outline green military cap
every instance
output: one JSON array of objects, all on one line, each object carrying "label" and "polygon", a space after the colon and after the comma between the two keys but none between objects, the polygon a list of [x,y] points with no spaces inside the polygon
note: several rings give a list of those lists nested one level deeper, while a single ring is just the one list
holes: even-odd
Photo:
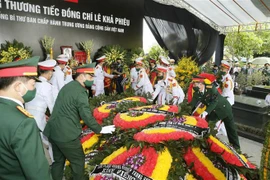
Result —
[{"label": "green military cap", "polygon": [[89,63],[91,64],[87,64],[80,66],[74,68],[73,71],[74,74],[79,73],[80,73],[94,74],[94,72],[96,63]]},{"label": "green military cap", "polygon": [[39,56],[35,56],[28,59],[15,61],[9,63],[1,64],[0,65],[0,78],[3,77],[14,77],[23,76],[36,77],[37,75],[37,67],[39,60]]}]

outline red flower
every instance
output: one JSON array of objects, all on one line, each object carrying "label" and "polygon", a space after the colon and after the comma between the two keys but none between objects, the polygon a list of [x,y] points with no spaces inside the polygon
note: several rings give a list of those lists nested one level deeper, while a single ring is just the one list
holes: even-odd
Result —
[{"label": "red flower", "polygon": [[[165,119],[165,115],[161,114],[152,114],[154,115],[147,118],[139,120],[133,121],[126,121],[126,120],[121,118],[121,113],[118,113],[115,117],[113,121],[114,125],[123,129],[136,128],[144,127],[148,125],[156,122],[161,121]],[[142,116],[143,118],[143,115]]]},{"label": "red flower", "polygon": [[193,152],[191,148],[189,148],[187,152],[184,156],[184,160],[185,160],[187,165],[189,166],[193,163],[192,171],[193,170],[194,170],[198,176],[202,177],[202,179],[209,180],[216,180],[216,179],[212,173],[210,172],[209,172],[208,168],[204,166],[198,158]]},{"label": "red flower", "polygon": [[82,144],[86,141],[90,139],[94,134],[95,136],[95,133],[93,132],[89,134],[83,137],[82,137],[80,141],[81,141],[81,145]]},{"label": "red flower", "polygon": [[198,116],[193,116],[197,121],[197,122],[196,126],[202,128],[208,128],[208,124],[206,120],[202,118],[201,118]]},{"label": "red flower", "polygon": [[143,141],[151,143],[161,143],[162,141],[177,140],[182,139],[182,138],[186,140],[193,140],[194,138],[195,137],[191,134],[187,132],[181,131],[174,131],[176,132],[164,133],[157,133],[149,134],[142,132],[137,133],[132,137],[136,140],[139,141]]},{"label": "red flower", "polygon": [[174,105],[170,105],[168,110],[166,111],[176,113],[178,112],[178,106]]}]

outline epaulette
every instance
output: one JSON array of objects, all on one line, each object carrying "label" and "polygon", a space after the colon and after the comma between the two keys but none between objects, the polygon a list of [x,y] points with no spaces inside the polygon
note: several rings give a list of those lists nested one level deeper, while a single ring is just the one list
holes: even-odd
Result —
[{"label": "epaulette", "polygon": [[212,85],[207,85],[206,88],[212,88]]},{"label": "epaulette", "polygon": [[17,109],[25,115],[30,118],[34,118],[34,116],[32,115],[22,107],[21,106],[17,106]]}]

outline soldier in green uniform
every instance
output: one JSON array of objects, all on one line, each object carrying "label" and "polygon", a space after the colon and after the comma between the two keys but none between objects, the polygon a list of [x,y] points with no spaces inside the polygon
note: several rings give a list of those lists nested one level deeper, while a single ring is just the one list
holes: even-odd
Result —
[{"label": "soldier in green uniform", "polygon": [[44,135],[48,137],[52,145],[54,159],[54,163],[52,165],[52,176],[54,180],[62,180],[63,174],[64,166],[66,159],[70,162],[71,166],[72,174],[74,180],[79,180],[83,179],[84,175],[85,156],[80,141],[80,135],[82,131],[80,120],[82,119],[87,126],[96,133],[111,133],[115,130],[114,126],[109,126],[101,127],[96,121],[93,117],[89,107],[88,96],[88,91],[85,87],[91,87],[93,83],[93,76],[95,68],[95,63],[94,63],[75,68],[73,71],[74,75],[73,76],[74,81],[72,81],[63,87],[60,91],[56,100],[54,108],[51,116],[44,130]]},{"label": "soldier in green uniform", "polygon": [[194,92],[193,97],[191,103],[191,105],[194,109],[202,103],[206,106],[206,110],[200,115],[202,118],[206,118],[207,121],[216,121],[221,120],[224,122],[228,137],[229,141],[232,145],[232,146],[238,150],[240,150],[240,146],[238,137],[232,111],[232,108],[230,104],[227,100],[226,98],[222,97],[218,91],[217,91],[216,87],[212,85],[210,80],[206,78],[202,77],[195,77],[197,78],[193,78],[193,86]]},{"label": "soldier in green uniform", "polygon": [[1,113],[0,122],[0,180],[50,180],[51,178],[49,170],[49,165],[44,153],[42,142],[40,136],[39,130],[33,116],[24,109],[23,103],[30,101],[35,97],[35,76],[37,76],[37,64],[39,60],[39,57],[34,57],[29,59],[12,62],[0,65],[0,115]]}]

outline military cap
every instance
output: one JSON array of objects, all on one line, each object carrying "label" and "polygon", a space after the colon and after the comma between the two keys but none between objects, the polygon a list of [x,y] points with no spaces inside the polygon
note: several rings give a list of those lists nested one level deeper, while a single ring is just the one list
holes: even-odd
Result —
[{"label": "military cap", "polygon": [[94,74],[95,68],[96,63],[89,63],[91,64],[87,64],[80,66],[74,68],[73,71],[74,74],[79,73]]},{"label": "military cap", "polygon": [[10,62],[11,63],[0,64],[0,78],[3,77],[11,77],[28,76],[30,77],[37,76],[37,67],[39,59],[39,56],[35,56],[28,59],[16,61]]},{"label": "military cap", "polygon": [[225,68],[226,69],[230,70],[231,66],[229,62],[225,60],[222,60],[221,63],[221,67]]},{"label": "military cap", "polygon": [[157,68],[156,69],[161,72],[165,72],[166,73],[168,69],[166,69],[168,68],[160,65],[157,65]]},{"label": "military cap", "polygon": [[159,56],[160,60],[160,63],[165,65],[168,66],[169,64],[169,63],[168,59],[164,56]]},{"label": "military cap", "polygon": [[149,61],[151,63],[156,63],[156,60],[151,58]]},{"label": "military cap", "polygon": [[68,61],[68,56],[64,54],[60,54],[62,55],[59,55],[56,59],[59,64],[66,64]]},{"label": "military cap", "polygon": [[50,71],[48,70],[53,70],[56,64],[56,61],[52,59],[48,60],[46,60],[42,62],[39,62],[38,65],[39,69],[41,70]]},{"label": "military cap", "polygon": [[143,58],[144,57],[139,57],[137,58],[136,58],[135,62],[137,63],[135,64],[141,65],[145,64],[142,62]]},{"label": "military cap", "polygon": [[207,76],[205,72],[204,74],[200,74],[200,75],[193,76],[192,81],[193,83],[198,82],[206,84],[212,84],[211,79],[210,81],[211,77],[208,77],[208,74]]},{"label": "military cap", "polygon": [[96,59],[96,61],[101,62],[105,61],[106,57],[105,55],[102,56]]}]

